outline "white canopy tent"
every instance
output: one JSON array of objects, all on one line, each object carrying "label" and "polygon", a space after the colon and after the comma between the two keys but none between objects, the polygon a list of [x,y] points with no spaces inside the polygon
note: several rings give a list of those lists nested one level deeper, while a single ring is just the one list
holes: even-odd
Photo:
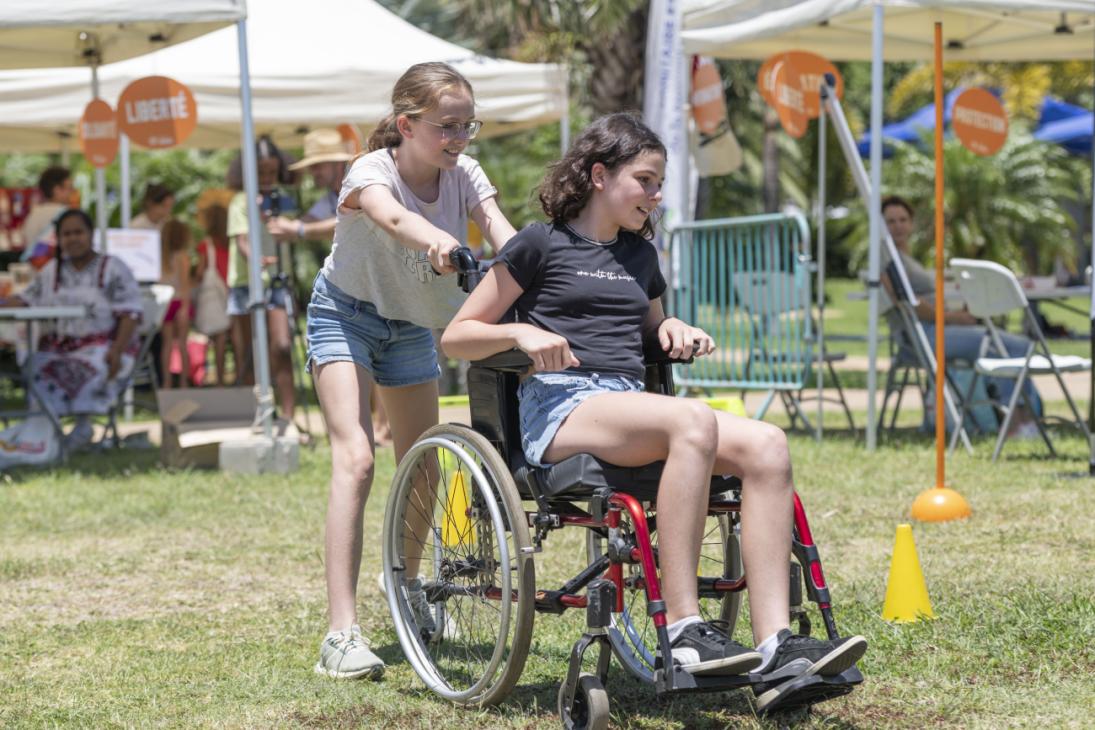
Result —
[{"label": "white canopy tent", "polygon": [[[0,48],[16,48],[37,38],[33,25],[43,26],[42,37],[55,43],[52,56],[44,52],[33,56],[33,61],[25,63],[17,51],[6,55],[6,67],[32,64],[87,65],[91,67],[91,98],[99,97],[98,66],[105,59],[123,59],[142,52],[142,43],[168,44],[180,39],[170,35],[171,24],[176,21],[194,38],[204,28],[208,30],[235,22],[239,97],[242,122],[241,141],[245,190],[249,201],[248,214],[250,231],[259,229],[258,188],[248,64],[246,10],[243,0],[167,0],[155,6],[143,0],[53,0],[48,7],[32,8],[26,0],[9,0],[0,10]],[[256,419],[262,423],[265,437],[272,440],[272,409],[265,314],[262,310],[261,262],[258,256],[251,258],[249,275],[254,321],[259,408]],[[103,227],[103,176],[101,170],[96,174],[101,231]],[[158,22],[160,27],[151,38],[148,33]],[[211,13],[208,17],[201,15],[202,9]],[[230,63],[230,58],[224,58],[221,63]]]},{"label": "white canopy tent", "polygon": [[151,2],[147,0],[51,0],[47,4],[37,0],[6,0],[0,6],[0,68],[31,68],[87,65],[97,46],[100,63],[109,63],[140,55],[200,36],[235,22],[246,15],[244,0],[186,0],[182,2]]},{"label": "white canopy tent", "polygon": [[[869,283],[869,343],[867,448],[872,450],[876,442],[875,387],[877,382],[878,290],[882,229],[880,207],[882,148],[882,65],[885,60],[929,60],[933,52],[933,23],[942,22],[947,60],[998,61],[1092,59],[1095,54],[1095,0],[685,0],[681,37],[684,53],[739,59],[761,59],[781,51],[797,49],[819,53],[832,60],[872,60],[871,119],[871,173]],[[1095,313],[1095,293],[1091,304]]]},{"label": "white canopy tent", "polygon": [[947,61],[1001,61],[1091,59],[1095,24],[1095,0],[686,0],[682,39],[685,52],[729,58],[764,58],[781,51],[798,48],[815,52],[833,60],[872,60],[873,7],[885,6],[883,26],[883,60],[930,60],[932,52],[931,24],[942,21]]},{"label": "white canopy tent", "polygon": [[[305,9],[293,0],[264,0],[253,3],[248,17],[253,115],[257,133],[271,133],[277,141],[297,145],[305,129],[348,122],[366,125],[380,119],[390,106],[390,91],[397,77],[412,64],[424,61],[447,61],[459,69],[471,82],[476,92],[477,116],[486,122],[484,134],[496,134],[563,119],[567,112],[566,68],[555,64],[529,64],[486,58],[422,31],[370,0],[312,0]],[[200,125],[184,146],[207,148],[238,147],[241,120],[238,76],[235,70],[236,31],[227,28],[142,57],[104,66],[99,70],[100,96],[113,104],[124,87],[134,79],[153,74],[167,75],[187,85],[195,95]],[[87,74],[70,68],[0,73],[0,151],[56,150],[71,135],[88,99]]]}]

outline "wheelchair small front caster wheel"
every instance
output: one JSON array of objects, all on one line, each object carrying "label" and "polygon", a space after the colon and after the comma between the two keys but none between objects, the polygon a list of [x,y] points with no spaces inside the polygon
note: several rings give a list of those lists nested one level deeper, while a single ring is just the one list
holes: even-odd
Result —
[{"label": "wheelchair small front caster wheel", "polygon": [[607,730],[609,718],[609,702],[607,693],[601,681],[594,675],[583,672],[579,677],[572,706],[564,708],[566,689],[565,683],[560,686],[557,708],[565,730]]}]

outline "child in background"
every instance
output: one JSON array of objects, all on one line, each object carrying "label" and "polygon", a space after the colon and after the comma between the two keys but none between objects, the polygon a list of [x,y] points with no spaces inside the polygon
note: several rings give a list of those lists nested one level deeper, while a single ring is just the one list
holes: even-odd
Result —
[{"label": "child in background", "polygon": [[178,387],[187,388],[190,372],[190,361],[187,345],[187,338],[190,327],[190,251],[191,235],[188,225],[176,219],[171,219],[164,222],[161,232],[161,260],[162,272],[160,283],[173,286],[174,293],[165,317],[161,331],[162,343],[160,355],[162,378],[161,388],[169,389],[173,387],[170,365],[173,351],[178,345],[182,366]]},{"label": "child in background", "polygon": [[[210,339],[214,347],[216,382],[219,387],[228,384],[226,376],[226,354],[229,325],[227,310],[227,283],[229,252],[227,232],[227,207],[215,203],[199,209],[198,219],[207,236],[198,244],[197,251],[198,256],[194,279],[198,290],[195,299],[195,327]],[[213,307],[220,311],[206,311]]]}]

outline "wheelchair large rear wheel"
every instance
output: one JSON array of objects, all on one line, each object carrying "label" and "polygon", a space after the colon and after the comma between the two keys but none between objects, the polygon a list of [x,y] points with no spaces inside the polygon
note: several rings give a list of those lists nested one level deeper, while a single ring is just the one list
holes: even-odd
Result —
[{"label": "wheelchair large rear wheel", "polygon": [[[652,618],[648,615],[645,593],[641,583],[642,571],[640,564],[624,564],[624,611],[612,614],[609,630],[609,639],[614,653],[622,665],[635,677],[647,681],[653,681],[657,643],[656,631]],[[698,569],[699,578],[719,578],[736,579],[742,576],[742,567],[739,537],[735,529],[738,519],[737,514],[708,515],[706,519]],[[728,633],[732,634],[738,618],[742,596],[741,591],[718,593],[700,590],[699,598],[701,617],[708,621],[718,620],[728,622]],[[591,529],[588,540],[588,553],[591,561],[600,557],[607,550],[604,536]],[[631,519],[624,511],[621,516],[621,529],[631,530]],[[657,548],[657,530],[651,534],[652,545]]]},{"label": "wheelchair large rear wheel", "polygon": [[[489,705],[504,699],[519,678],[528,654],[534,617],[534,567],[526,518],[511,474],[492,444],[470,428],[444,423],[427,431],[413,446],[398,466],[385,512],[383,547],[384,582],[391,614],[403,652],[420,678],[437,694],[461,705]],[[421,555],[418,570],[413,567],[416,553]]]}]

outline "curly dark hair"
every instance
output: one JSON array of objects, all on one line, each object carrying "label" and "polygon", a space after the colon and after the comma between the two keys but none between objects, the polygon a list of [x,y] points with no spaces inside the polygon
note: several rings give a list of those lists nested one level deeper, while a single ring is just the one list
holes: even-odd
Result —
[{"label": "curly dark hair", "polygon": [[[625,112],[606,115],[596,120],[581,134],[561,160],[551,166],[540,187],[538,196],[545,214],[556,224],[563,224],[574,219],[589,202],[593,189],[591,176],[593,164],[601,162],[610,173],[645,152],[656,152],[666,156],[666,148],[656,134],[634,114]],[[649,216],[638,233],[646,239],[653,238],[655,221]]]}]

